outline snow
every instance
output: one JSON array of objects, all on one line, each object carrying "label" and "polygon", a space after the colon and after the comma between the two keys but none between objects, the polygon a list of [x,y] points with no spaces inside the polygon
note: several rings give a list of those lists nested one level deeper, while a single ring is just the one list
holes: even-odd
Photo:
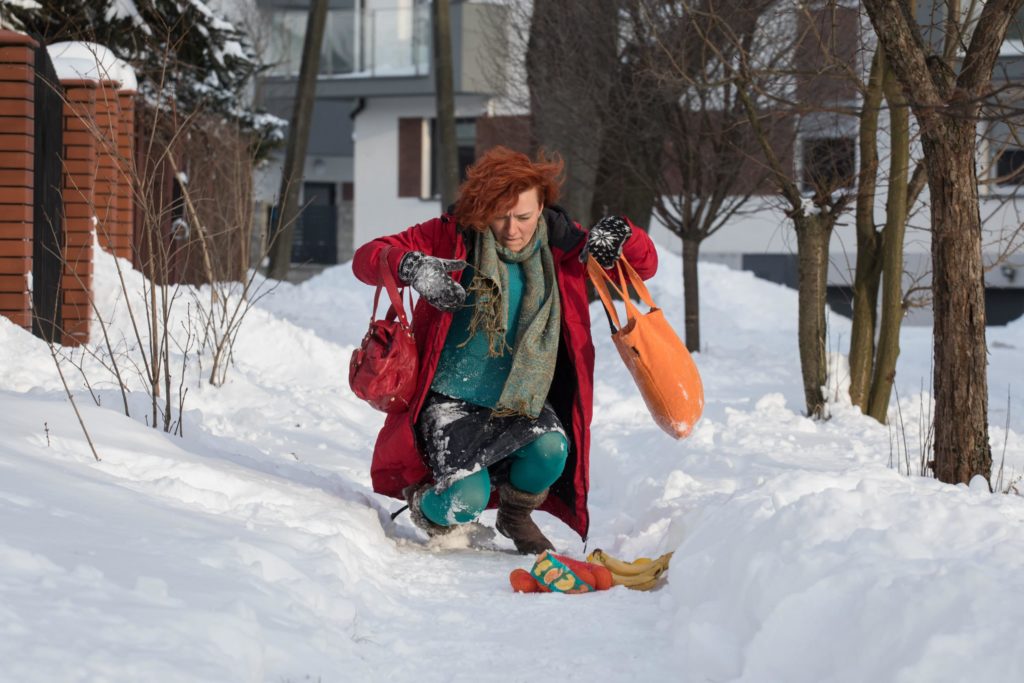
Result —
[{"label": "snow", "polygon": [[61,80],[70,79],[83,79],[92,80],[107,79],[119,82],[120,90],[135,91],[138,85],[134,69],[104,46],[88,42],[73,41],[56,43],[46,46],[58,76]]},{"label": "snow", "polygon": [[1018,57],[1024,54],[1024,41],[1017,39],[1006,39],[1001,45],[999,55],[1001,57]]},{"label": "snow", "polygon": [[[120,265],[135,306],[142,276],[96,249],[96,302],[130,386],[128,418],[119,391],[99,363],[110,358],[97,344],[98,359],[78,354],[101,405],[95,405],[77,369],[62,365],[101,461],[95,462],[44,343],[0,317],[0,657],[5,681],[268,681],[643,680],[656,677],[685,681],[1010,681],[1024,678],[1024,656],[1017,641],[1024,616],[1017,598],[1024,590],[1024,498],[907,475],[928,436],[930,339],[927,328],[904,329],[890,428],[867,419],[843,400],[849,322],[830,315],[831,420],[819,423],[802,416],[794,291],[712,264],[701,264],[704,352],[696,356],[707,398],[704,417],[688,439],[676,443],[653,423],[612,344],[598,303],[591,309],[597,361],[589,550],[598,546],[625,558],[675,551],[666,585],[650,593],[614,590],[586,596],[512,594],[507,573],[532,561],[511,553],[511,541],[472,529],[428,543],[405,514],[390,522],[401,502],[371,493],[368,455],[384,416],[354,398],[347,386],[347,361],[367,325],[373,290],[357,282],[346,264],[298,285],[256,283],[266,294],[246,316],[224,387],[211,387],[197,366],[187,369],[182,438],[147,427],[149,408],[141,378],[126,359],[139,348],[117,280]],[[1005,457],[1004,482],[1018,482],[1024,469],[1024,394],[1020,388],[1023,320],[989,331],[991,437],[996,467]],[[650,291],[676,329],[682,329],[680,260],[665,251]],[[561,550],[581,557],[585,545],[554,517],[538,514],[542,528]],[[189,307],[209,299],[209,290],[181,290],[174,306],[172,333],[183,336]]]},{"label": "snow", "polygon": [[106,7],[105,16],[106,21],[110,22],[121,19],[129,19],[136,28],[143,31],[149,36],[150,29],[139,12],[134,0],[114,0]]},{"label": "snow", "polygon": [[37,9],[41,6],[37,0],[6,0],[5,4],[26,9]]}]

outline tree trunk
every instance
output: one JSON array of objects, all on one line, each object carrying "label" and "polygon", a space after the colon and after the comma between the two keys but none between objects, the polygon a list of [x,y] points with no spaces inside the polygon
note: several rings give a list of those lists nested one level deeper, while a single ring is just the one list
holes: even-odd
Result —
[{"label": "tree trunk", "polygon": [[[608,113],[605,119],[606,128],[601,147],[591,214],[594,219],[608,215],[625,215],[644,230],[648,231],[655,201],[655,193],[660,186],[664,172],[662,157],[666,142],[667,128],[672,110],[662,104],[664,85],[655,78],[656,67],[638,65],[638,60],[624,58],[618,66],[609,95]],[[677,97],[671,97],[672,107],[677,106]],[[637,101],[643,101],[643,106],[637,106]]]},{"label": "tree trunk", "polygon": [[903,256],[904,238],[908,209],[908,186],[910,147],[909,112],[894,75],[887,73],[885,80],[886,97],[889,103],[891,138],[890,172],[882,253],[883,273],[882,307],[878,345],[868,407],[868,413],[881,423],[885,423],[899,354],[899,338],[903,315],[902,298]]},{"label": "tree trunk", "polygon": [[592,223],[591,211],[611,90],[618,75],[619,7],[614,0],[592,0],[586,3],[570,3],[563,0],[534,0],[526,59],[526,73],[530,96],[531,129],[535,144],[549,153],[558,153],[565,161],[565,179],[560,202],[575,220],[585,225]]},{"label": "tree trunk", "polygon": [[798,246],[799,289],[798,294],[798,340],[807,414],[815,419],[824,417],[824,397],[823,388],[826,382],[827,360],[825,351],[826,333],[825,311],[827,287],[828,247],[834,222],[829,214],[818,213],[810,216],[798,215],[794,217]]},{"label": "tree trunk", "polygon": [[[975,156],[977,124],[981,101],[991,95],[993,70],[1012,17],[1024,6],[1024,0],[994,0],[984,3],[963,55],[958,73],[946,63],[926,56],[917,26],[907,9],[890,0],[863,0],[869,17],[905,92],[913,93],[912,105],[919,124],[930,193],[931,222],[935,415],[934,420],[934,471],[939,480],[949,483],[966,483],[977,474],[991,480],[991,453],[988,441],[985,320],[981,230]],[[953,14],[946,30],[955,32],[946,44],[949,60],[961,48],[963,27]]]},{"label": "tree trunk", "polygon": [[700,352],[700,324],[699,303],[698,260],[700,241],[691,239],[683,239],[683,279],[685,314],[685,341],[687,349],[692,352]]},{"label": "tree trunk", "polygon": [[975,121],[950,117],[922,126],[922,140],[928,172],[932,217],[934,379],[935,401],[935,475],[945,483],[967,483],[976,474],[991,479],[991,454],[988,436],[985,318],[981,230],[975,163]]},{"label": "tree trunk", "polygon": [[857,249],[855,276],[853,290],[853,317],[849,356],[851,383],[849,392],[852,403],[867,414],[869,386],[875,349],[874,344],[876,325],[878,293],[881,273],[880,240],[875,227],[874,212],[878,163],[877,144],[878,121],[883,89],[884,57],[880,47],[873,58],[870,76],[861,114],[859,135],[860,165],[856,211]]},{"label": "tree trunk", "polygon": [[314,0],[310,6],[303,47],[302,58],[282,173],[276,225],[272,226],[273,246],[270,252],[269,277],[282,281],[287,277],[290,265],[295,224],[299,216],[299,192],[303,176],[305,159],[314,103],[319,60],[328,4],[328,0]]},{"label": "tree trunk", "polygon": [[638,227],[648,232],[655,201],[652,178],[653,172],[647,174],[647,179],[641,178],[631,163],[625,164],[618,150],[606,144],[603,147],[591,207],[591,216],[595,220],[608,215],[618,215],[627,216]]},{"label": "tree trunk", "polygon": [[439,184],[441,197],[441,211],[444,212],[455,200],[459,182],[458,157],[456,139],[454,93],[449,0],[434,0],[432,7],[437,124],[440,168]]}]

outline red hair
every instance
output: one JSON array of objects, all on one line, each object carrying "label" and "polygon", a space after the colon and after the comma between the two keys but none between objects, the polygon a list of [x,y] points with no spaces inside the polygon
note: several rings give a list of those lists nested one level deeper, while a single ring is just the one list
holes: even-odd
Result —
[{"label": "red hair", "polygon": [[519,194],[536,187],[541,205],[549,206],[558,201],[564,164],[557,156],[549,160],[541,150],[536,161],[532,161],[527,155],[502,146],[498,146],[491,149],[467,169],[467,177],[460,187],[454,211],[454,216],[458,224],[482,231],[497,217],[507,212],[517,202]]}]

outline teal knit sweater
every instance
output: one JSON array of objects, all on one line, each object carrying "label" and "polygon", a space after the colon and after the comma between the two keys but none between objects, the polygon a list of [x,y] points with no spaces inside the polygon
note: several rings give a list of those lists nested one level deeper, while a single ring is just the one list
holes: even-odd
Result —
[{"label": "teal knit sweater", "polygon": [[[512,364],[512,355],[510,351],[499,357],[489,357],[487,334],[480,330],[469,340],[469,328],[476,299],[472,292],[467,298],[463,307],[455,313],[441,354],[431,388],[435,392],[481,406],[494,408],[500,398]],[[508,271],[509,291],[504,293],[508,302],[509,317],[506,327],[506,341],[509,347],[514,347],[519,320],[519,311],[525,283],[522,267],[515,263],[501,263]],[[465,283],[471,282],[475,273],[470,265],[464,273],[461,280]]]}]

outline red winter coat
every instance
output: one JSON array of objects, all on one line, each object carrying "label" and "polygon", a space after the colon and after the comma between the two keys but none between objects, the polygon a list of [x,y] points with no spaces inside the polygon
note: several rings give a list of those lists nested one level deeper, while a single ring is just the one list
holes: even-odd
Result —
[{"label": "red winter coat", "polygon": [[[588,510],[590,425],[592,414],[594,351],[591,335],[585,266],[577,260],[587,234],[558,207],[547,207],[545,213],[561,299],[561,337],[556,368],[548,398],[571,438],[569,456],[564,470],[541,509],[557,516],[586,540],[589,524]],[[436,309],[420,298],[414,309],[413,324],[419,360],[419,374],[417,390],[410,411],[388,415],[376,441],[371,470],[374,491],[401,499],[403,487],[429,479],[430,471],[418,449],[414,426],[430,387],[453,315]],[[404,255],[412,250],[443,258],[465,259],[468,253],[465,238],[452,217],[446,214],[394,235],[378,238],[358,248],[351,264],[356,277],[370,285],[379,285],[379,257],[383,247],[392,246],[387,260],[397,280],[397,268]],[[657,254],[647,233],[635,228],[622,251],[641,277],[648,279],[657,269]],[[495,507],[498,498],[495,493],[490,506]],[[462,272],[452,274],[457,281]]]}]

